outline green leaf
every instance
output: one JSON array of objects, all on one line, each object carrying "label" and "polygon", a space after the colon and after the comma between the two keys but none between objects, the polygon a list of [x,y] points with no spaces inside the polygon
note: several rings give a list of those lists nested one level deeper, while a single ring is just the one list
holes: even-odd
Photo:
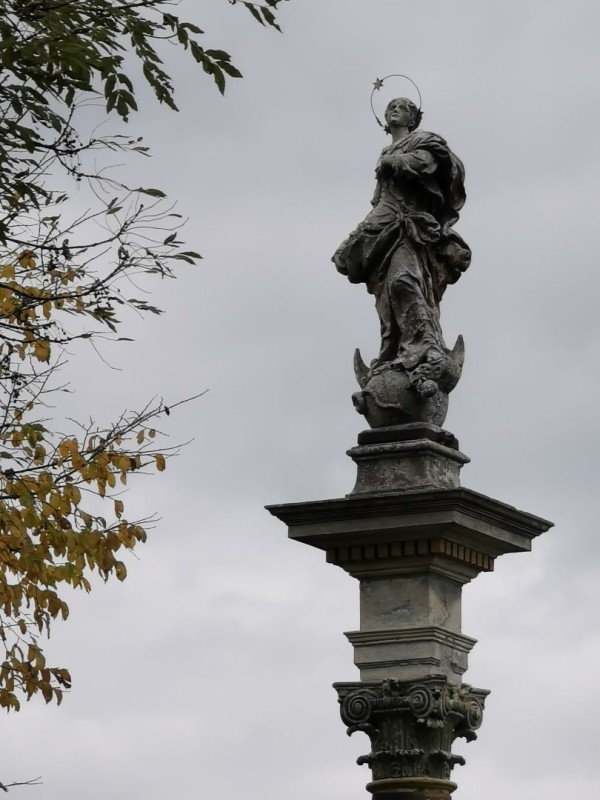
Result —
[{"label": "green leaf", "polygon": [[165,198],[166,194],[162,191],[158,189],[154,188],[146,188],[138,187],[135,191],[143,194],[158,198]]},{"label": "green leaf", "polygon": [[225,91],[225,77],[223,71],[215,63],[213,73],[215,82],[221,94],[223,95]]},{"label": "green leaf", "polygon": [[235,67],[231,64],[226,62],[225,63],[221,62],[220,65],[222,69],[225,73],[231,77],[236,78],[242,78],[243,76],[241,72]]},{"label": "green leaf", "polygon": [[248,2],[243,3],[245,6],[256,20],[262,25],[265,25],[264,21],[259,12],[252,3]]},{"label": "green leaf", "polygon": [[230,61],[231,59],[230,55],[226,52],[222,50],[209,49],[205,51],[207,56],[208,56],[219,61]]},{"label": "green leaf", "polygon": [[188,22],[183,22],[185,23],[181,23],[181,27],[190,30],[192,33],[197,34],[202,34],[205,32],[196,25]]}]

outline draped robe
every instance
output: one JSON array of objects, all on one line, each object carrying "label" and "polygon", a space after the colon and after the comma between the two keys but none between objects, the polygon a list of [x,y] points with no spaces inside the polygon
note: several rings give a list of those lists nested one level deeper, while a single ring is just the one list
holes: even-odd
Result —
[{"label": "draped robe", "polygon": [[410,371],[425,361],[434,361],[447,352],[439,322],[439,303],[447,285],[455,282],[470,263],[470,248],[452,228],[465,201],[463,164],[449,148],[444,139],[430,132],[415,130],[399,141],[384,148],[376,166],[377,184],[371,211],[339,247],[332,259],[339,271],[355,283],[365,283],[369,292],[374,295],[381,328],[381,348],[374,367],[391,362]]}]

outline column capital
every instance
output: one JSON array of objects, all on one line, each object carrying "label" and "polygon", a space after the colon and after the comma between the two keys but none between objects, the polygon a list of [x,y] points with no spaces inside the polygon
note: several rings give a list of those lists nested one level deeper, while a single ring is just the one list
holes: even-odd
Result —
[{"label": "column capital", "polygon": [[368,734],[371,744],[371,752],[358,758],[358,765],[368,764],[373,774],[373,782],[366,788],[381,798],[383,792],[421,792],[424,799],[449,795],[456,785],[449,780],[454,765],[466,763],[463,757],[452,752],[453,741],[461,737],[469,741],[476,739],[476,733],[482,722],[484,706],[488,692],[465,684],[459,686],[451,685],[444,676],[434,676],[416,681],[400,681],[392,679],[334,684],[340,705],[340,714],[349,736],[358,731]]}]

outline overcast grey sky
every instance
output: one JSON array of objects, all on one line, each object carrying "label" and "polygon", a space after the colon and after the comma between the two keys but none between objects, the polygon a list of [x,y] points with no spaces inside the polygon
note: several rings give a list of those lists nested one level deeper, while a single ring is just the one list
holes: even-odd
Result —
[{"label": "overcast grey sky", "polygon": [[[143,479],[125,498],[129,508],[163,517],[123,585],[98,586],[91,597],[73,597],[72,618],[54,634],[47,652],[73,670],[74,688],[59,710],[36,701],[4,721],[2,781],[43,775],[44,787],[17,791],[44,800],[120,798],[229,800],[242,792],[248,800],[364,797],[369,771],[353,763],[369,747],[366,737],[345,735],[331,682],[356,679],[351,647],[341,633],[358,627],[358,587],[346,573],[325,564],[321,553],[287,541],[285,528],[263,510],[264,504],[342,496],[353,488],[353,465],[345,454],[364,425],[351,406],[353,348],[369,359],[377,350],[378,324],[370,296],[335,273],[330,255],[369,207],[375,161],[386,138],[370,115],[369,94],[374,78],[399,71],[412,75],[423,93],[423,127],[441,134],[466,164],[468,198],[458,229],[473,248],[473,266],[444,297],[442,320],[447,341],[464,334],[468,359],[446,423],[473,461],[463,471],[462,484],[556,522],[529,555],[508,556],[464,590],[464,633],[479,639],[465,680],[492,691],[478,742],[454,746],[468,764],[455,770],[459,800],[552,800],[597,796],[600,624],[597,452],[600,348],[598,245],[600,6],[591,0],[452,0],[292,0],[281,12],[284,35],[262,29],[240,9],[221,0],[186,0],[180,12],[205,28],[207,44],[229,50],[246,78],[229,86],[225,99],[185,59],[173,58],[181,113],[175,116],[148,103],[131,128],[147,137],[155,158],[131,169],[172,193],[189,219],[187,238],[205,257],[199,268],[184,268],[178,282],[157,283],[153,291],[166,316],[128,325],[137,343],[108,349],[117,373],[86,352],[74,372],[77,393],[68,410],[105,419],[158,393],[169,403],[209,387],[209,394],[169,419],[172,442],[195,439],[162,476]],[[401,83],[381,100],[407,92]]]}]

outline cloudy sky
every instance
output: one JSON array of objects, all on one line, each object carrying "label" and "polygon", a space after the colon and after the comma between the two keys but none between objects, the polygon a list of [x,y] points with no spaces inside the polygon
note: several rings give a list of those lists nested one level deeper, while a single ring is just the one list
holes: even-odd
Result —
[{"label": "cloudy sky", "polygon": [[225,99],[185,60],[173,54],[181,114],[173,115],[148,103],[130,126],[153,146],[153,161],[131,166],[131,173],[170,191],[189,220],[187,239],[205,257],[199,268],[183,268],[179,280],[155,284],[153,297],[168,312],[161,318],[127,323],[137,342],[107,349],[111,370],[90,351],[78,355],[68,412],[106,419],[157,394],[170,403],[208,388],[209,393],[168,420],[172,443],[193,439],[162,476],[143,478],[125,499],[129,509],[162,517],[148,544],[129,563],[129,581],[73,597],[71,620],[56,629],[47,651],[54,662],[71,667],[75,686],[59,710],[35,701],[3,723],[2,781],[43,775],[44,785],[14,795],[55,800],[141,797],[145,800],[245,799],[361,798],[370,772],[353,761],[369,748],[367,737],[346,738],[331,683],[357,678],[351,647],[341,633],[358,627],[358,587],[348,575],[324,563],[323,554],[287,540],[284,526],[264,511],[264,504],[344,496],[353,487],[354,467],[345,454],[364,425],[351,406],[353,348],[360,346],[366,360],[376,354],[378,324],[371,297],[336,274],[329,256],[369,208],[375,160],[386,139],[369,112],[369,93],[376,76],[409,72],[423,92],[424,127],[443,135],[466,164],[468,198],[458,228],[473,249],[473,267],[445,296],[441,318],[448,342],[463,333],[468,353],[462,381],[453,394],[447,424],[473,462],[463,470],[463,485],[556,522],[529,555],[508,556],[463,591],[463,633],[477,638],[466,680],[492,691],[478,742],[454,746],[468,761],[454,772],[460,800],[551,800],[597,796],[600,623],[597,453],[600,350],[598,242],[600,7],[591,0],[452,0],[291,0],[281,12],[283,35],[260,28],[244,11],[221,0],[186,0],[180,12],[206,29],[207,44],[229,50],[246,78],[230,85]]}]

